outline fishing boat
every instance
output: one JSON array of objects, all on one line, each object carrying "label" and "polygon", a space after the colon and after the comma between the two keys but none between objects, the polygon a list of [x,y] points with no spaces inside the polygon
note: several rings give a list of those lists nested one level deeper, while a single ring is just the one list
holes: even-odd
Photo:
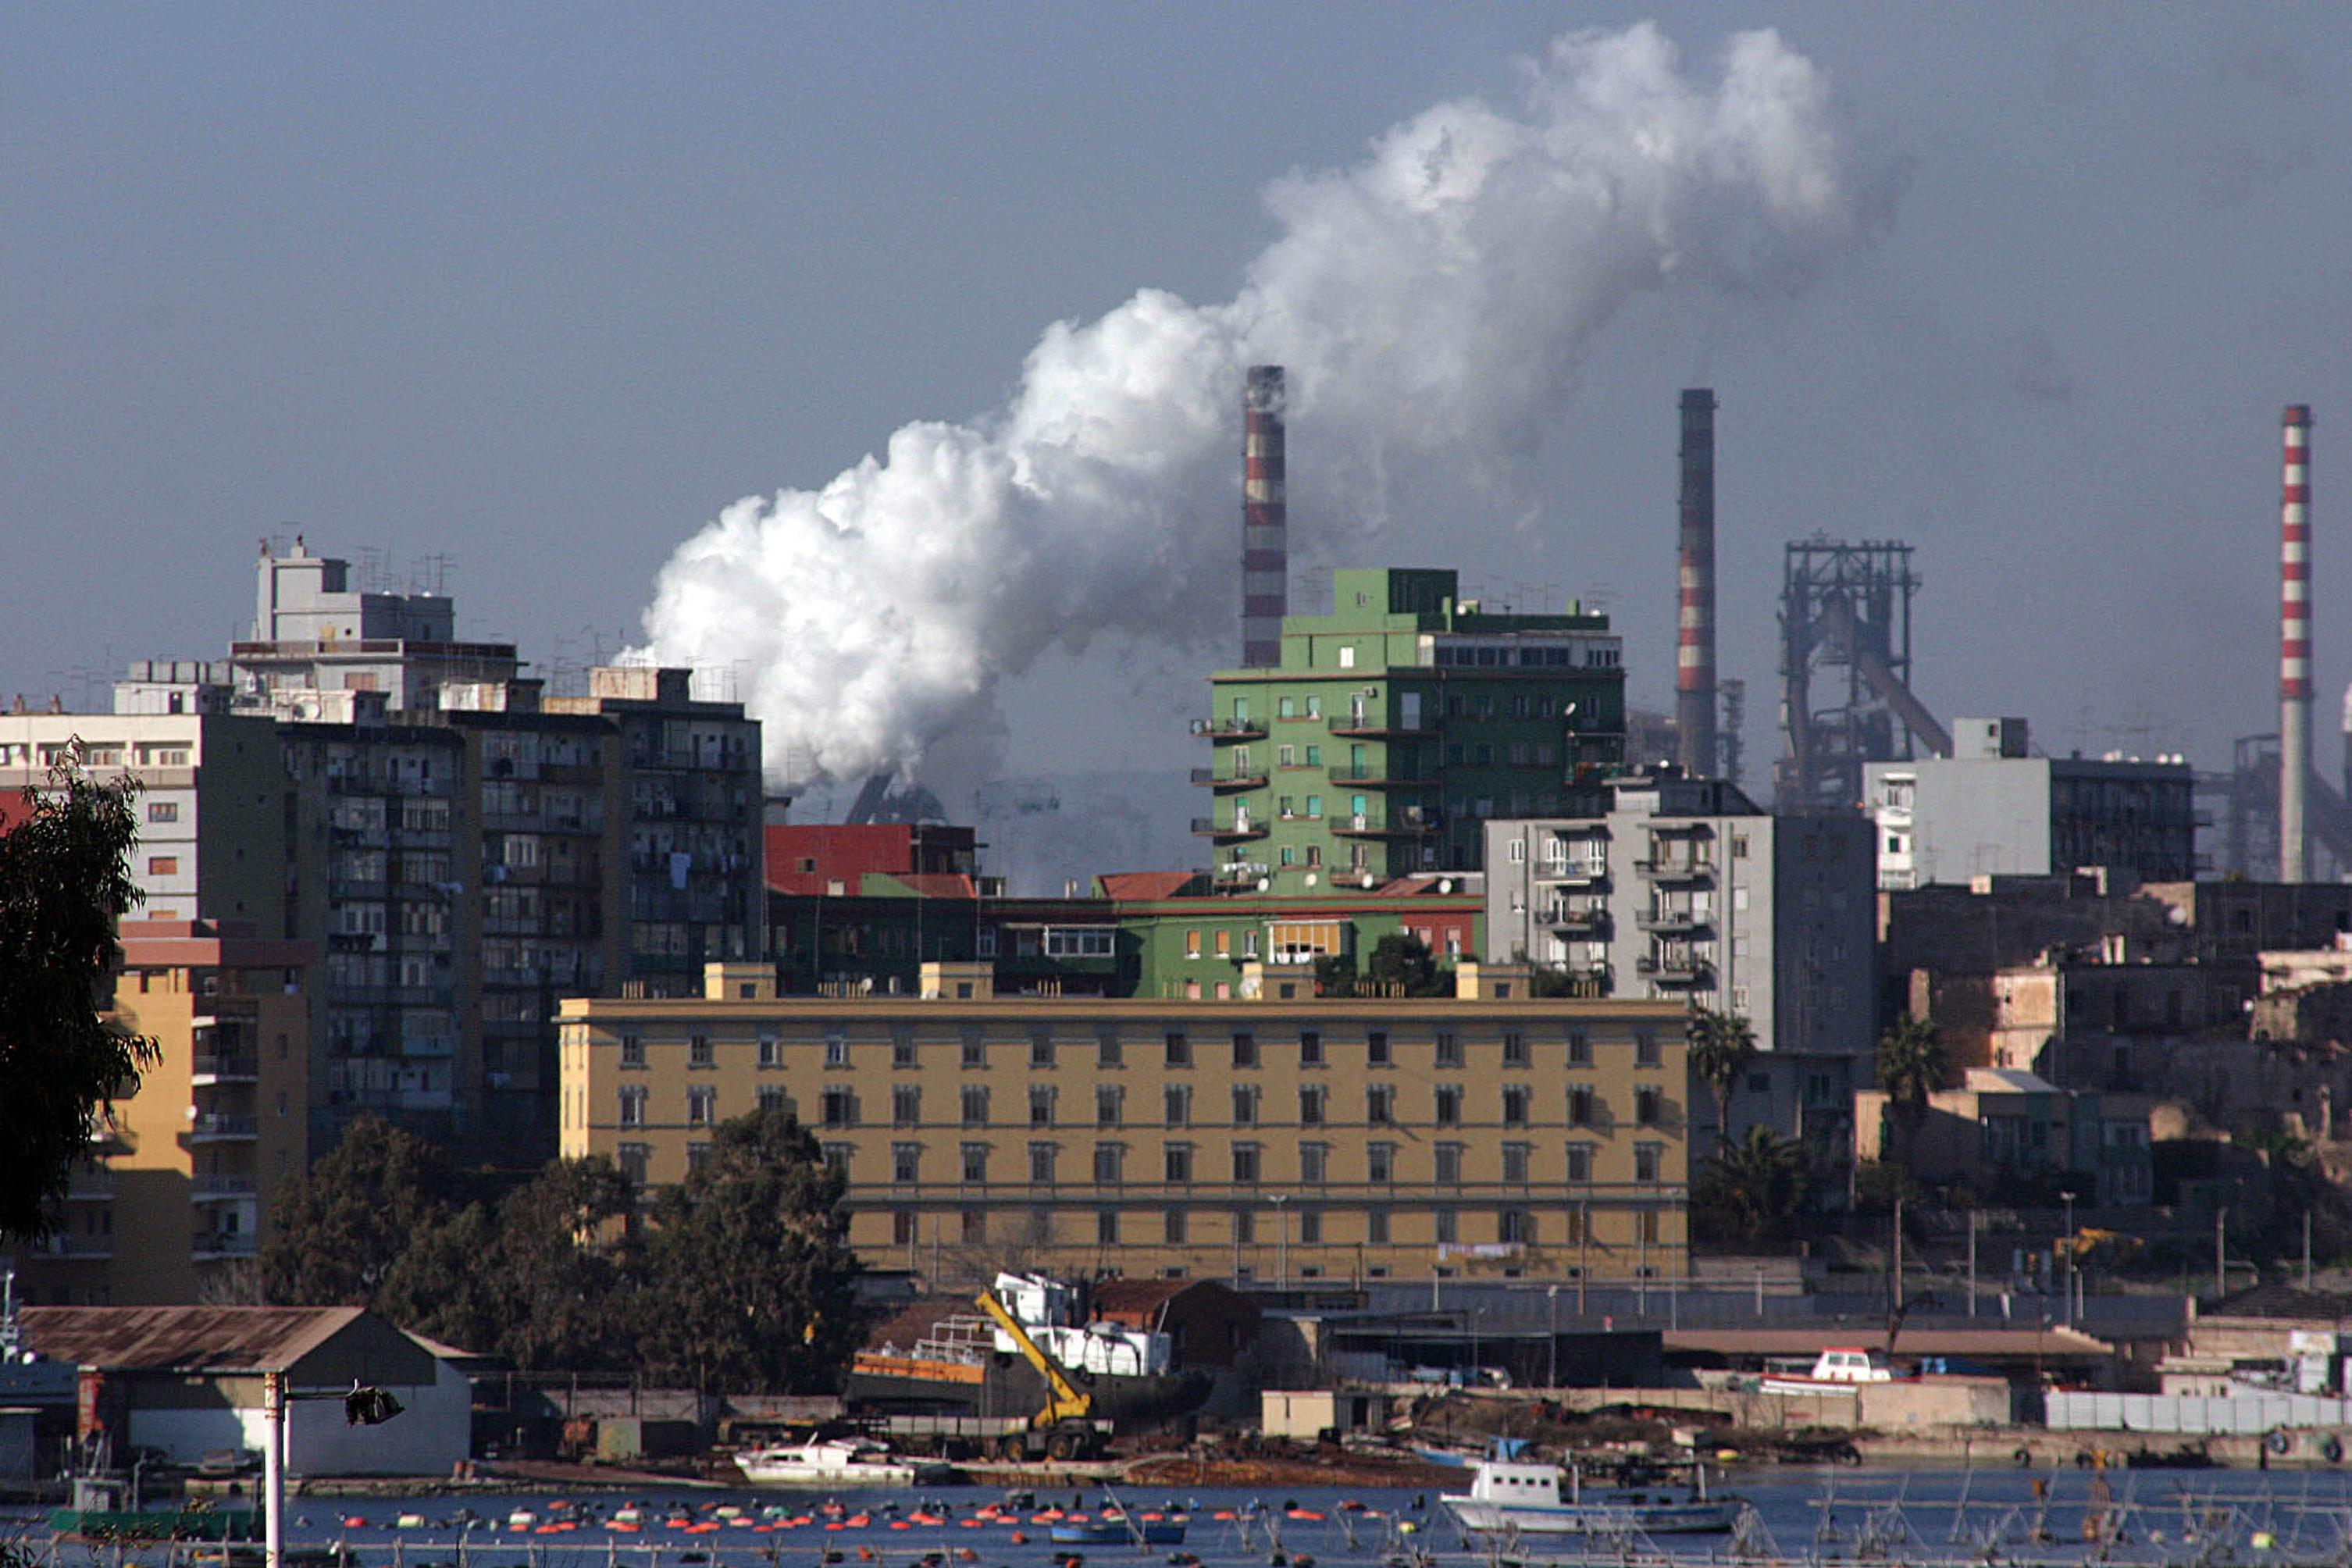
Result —
[{"label": "fishing boat", "polygon": [[1864,1384],[1895,1381],[1883,1356],[1855,1347],[1831,1347],[1822,1351],[1809,1372],[1771,1373],[1763,1378],[1759,1386],[1766,1394],[1800,1395],[1856,1394]]},{"label": "fishing boat", "polygon": [[1719,1533],[1732,1530],[1744,1501],[1736,1496],[1709,1497],[1703,1467],[1696,1466],[1689,1491],[1669,1485],[1610,1484],[1587,1487],[1578,1468],[1529,1459],[1525,1439],[1497,1437],[1474,1468],[1471,1489],[1467,1494],[1443,1494],[1440,1500],[1465,1531],[1485,1534]]},{"label": "fishing boat", "polygon": [[1067,1521],[1052,1524],[1049,1536],[1053,1544],[1122,1545],[1127,1544],[1181,1544],[1185,1538],[1186,1523],[1181,1520],[1129,1520],[1116,1518],[1076,1522]]},{"label": "fishing boat", "polygon": [[854,1438],[836,1438],[765,1447],[733,1456],[746,1480],[756,1485],[851,1488],[906,1486],[920,1479],[918,1466],[898,1459],[878,1444]]}]

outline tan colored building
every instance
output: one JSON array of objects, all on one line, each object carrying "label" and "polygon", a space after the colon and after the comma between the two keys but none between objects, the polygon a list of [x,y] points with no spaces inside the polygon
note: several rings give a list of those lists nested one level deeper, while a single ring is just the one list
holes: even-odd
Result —
[{"label": "tan colored building", "polygon": [[1238,1001],[994,996],[988,965],[925,965],[923,997],[779,998],[764,965],[710,965],[702,999],[568,999],[562,1004],[562,1152],[604,1155],[654,1186],[680,1181],[719,1122],[768,1104],[792,1110],[848,1173],[848,1236],[868,1264],[963,1279],[1016,1265],[1069,1272],[1273,1279],[1483,1276],[1555,1279],[1680,1274],[1686,1265],[1686,1072],[1683,1005],[1674,1001],[1530,999],[1523,971],[1465,963],[1454,999],[1324,1000],[1297,977],[1251,974]]},{"label": "tan colored building", "polygon": [[44,1242],[23,1244],[11,1260],[28,1301],[79,1305],[183,1304],[250,1300],[237,1271],[249,1267],[268,1222],[266,1194],[307,1166],[308,1004],[303,986],[316,952],[309,944],[252,936],[248,928],[187,921],[126,921],[120,928],[124,957],[111,1015],[127,1028],[157,1040],[161,1054],[133,1094],[116,1101],[89,1163],[76,1172],[55,1233]]}]

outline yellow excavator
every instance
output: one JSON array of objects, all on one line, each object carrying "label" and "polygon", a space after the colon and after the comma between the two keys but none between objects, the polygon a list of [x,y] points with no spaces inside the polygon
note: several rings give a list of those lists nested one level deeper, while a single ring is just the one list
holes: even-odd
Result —
[{"label": "yellow excavator", "polygon": [[1061,1365],[1029,1336],[1021,1323],[990,1290],[982,1290],[974,1300],[994,1325],[1007,1335],[1045,1382],[1047,1392],[1046,1403],[1029,1418],[1029,1434],[1011,1433],[1002,1441],[1002,1458],[1020,1458],[1028,1451],[1030,1443],[1042,1434],[1045,1454],[1057,1460],[1092,1458],[1100,1451],[1101,1425],[1092,1420],[1093,1397],[1074,1384]]}]

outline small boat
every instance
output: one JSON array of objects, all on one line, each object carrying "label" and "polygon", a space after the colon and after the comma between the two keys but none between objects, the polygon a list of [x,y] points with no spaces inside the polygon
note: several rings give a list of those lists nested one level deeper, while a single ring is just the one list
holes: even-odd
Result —
[{"label": "small boat", "polygon": [[1465,1531],[1488,1534],[1705,1533],[1730,1531],[1744,1503],[1737,1496],[1708,1497],[1703,1468],[1694,1466],[1693,1484],[1686,1495],[1675,1487],[1615,1484],[1586,1488],[1579,1468],[1530,1460],[1525,1439],[1498,1437],[1475,1468],[1468,1494],[1444,1494],[1440,1500]]},{"label": "small boat", "polygon": [[1055,1544],[1180,1544],[1185,1540],[1186,1525],[1181,1520],[1151,1521],[1114,1519],[1055,1523],[1050,1530],[1050,1541]]},{"label": "small boat", "polygon": [[878,1444],[854,1438],[834,1438],[793,1445],[771,1446],[735,1455],[735,1462],[748,1481],[756,1485],[815,1486],[844,1488],[907,1486],[918,1482],[918,1467],[895,1458]]},{"label": "small boat", "polygon": [[1760,1390],[1768,1394],[1800,1395],[1856,1394],[1863,1384],[1889,1383],[1895,1380],[1883,1357],[1858,1347],[1832,1347],[1822,1351],[1808,1373],[1775,1373],[1761,1379]]}]

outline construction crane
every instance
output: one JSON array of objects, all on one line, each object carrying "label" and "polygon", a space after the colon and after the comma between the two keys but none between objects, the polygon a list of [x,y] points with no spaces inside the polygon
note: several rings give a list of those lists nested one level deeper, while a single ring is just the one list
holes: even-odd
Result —
[{"label": "construction crane", "polygon": [[974,1300],[998,1329],[1005,1333],[1046,1384],[1047,1402],[1029,1418],[1030,1432],[1045,1434],[1045,1454],[1058,1461],[1090,1457],[1098,1447],[1099,1431],[1092,1420],[1093,1397],[1074,1384],[1060,1364],[1034,1342],[1016,1317],[990,1290],[982,1290]]}]

